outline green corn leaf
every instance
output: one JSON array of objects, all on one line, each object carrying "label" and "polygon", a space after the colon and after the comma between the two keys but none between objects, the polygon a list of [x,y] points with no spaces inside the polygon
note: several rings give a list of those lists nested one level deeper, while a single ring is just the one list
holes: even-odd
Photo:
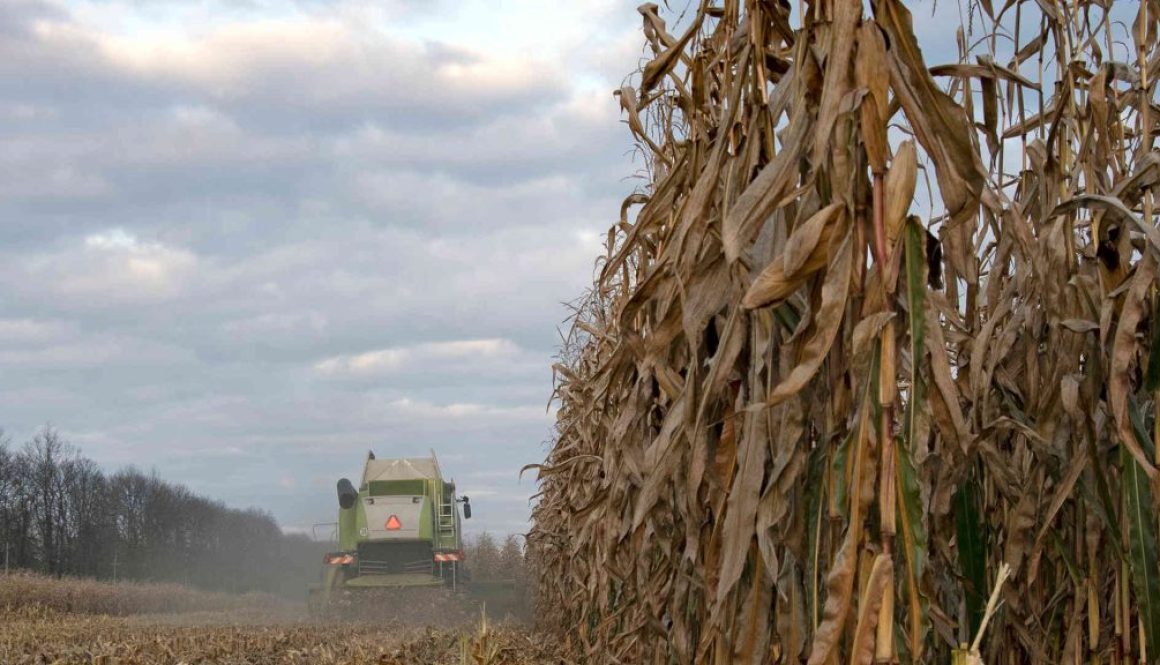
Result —
[{"label": "green corn leaf", "polygon": [[[1129,557],[1133,590],[1147,645],[1147,653],[1154,655],[1160,652],[1160,577],[1158,565],[1157,535],[1152,493],[1149,478],[1125,447],[1121,445],[1121,454],[1124,471],[1123,487],[1126,513],[1129,524]],[[1141,447],[1150,457],[1154,456],[1150,439],[1146,432],[1139,406],[1134,400],[1130,400],[1129,412],[1133,433]]]},{"label": "green corn leaf", "polygon": [[922,645],[928,630],[927,602],[920,590],[927,550],[927,538],[922,519],[923,511],[918,477],[913,462],[913,451],[920,436],[924,436],[920,429],[926,402],[924,376],[922,372],[925,344],[925,318],[924,314],[926,285],[925,232],[913,215],[906,221],[905,242],[906,295],[909,324],[910,377],[904,426],[904,440],[895,448],[897,458],[898,520],[906,565],[905,585],[908,617],[906,646],[913,663],[922,660]]},{"label": "green corn leaf", "polygon": [[911,367],[909,404],[906,414],[906,431],[905,435],[907,446],[913,449],[922,408],[925,403],[925,381],[921,369],[925,346],[925,322],[926,260],[924,254],[925,232],[912,216],[907,222],[905,243],[906,293],[909,316],[909,346]]},{"label": "green corn leaf", "polygon": [[913,465],[905,449],[900,446],[896,448],[900,496],[902,500],[899,504],[900,518],[905,521],[906,532],[905,537],[912,549],[907,552],[908,561],[912,561],[915,577],[920,580],[925,567],[927,552],[927,537],[922,520],[923,510],[918,477]]},{"label": "green corn leaf", "polygon": [[1084,580],[1084,576],[1080,571],[1067,549],[1066,545],[1057,531],[1053,530],[1048,532],[1048,537],[1056,554],[1064,565],[1075,588],[1083,588]]},{"label": "green corn leaf", "polygon": [[906,562],[905,590],[907,603],[906,640],[907,650],[912,656],[912,662],[922,662],[922,644],[926,641],[929,625],[927,610],[929,604],[921,592],[922,571],[927,567],[927,530],[922,524],[922,493],[919,488],[919,480],[905,444],[901,442],[893,449],[896,456],[896,472],[898,479],[898,518],[899,534],[902,539],[902,554]]},{"label": "green corn leaf", "polygon": [[1151,329],[1151,343],[1147,368],[1145,375],[1145,386],[1148,391],[1153,392],[1160,390],[1160,321],[1156,321],[1160,314],[1160,294],[1153,299]]},{"label": "green corn leaf", "polygon": [[983,526],[978,513],[979,496],[975,478],[971,476],[955,494],[953,501],[956,523],[956,543],[967,608],[969,635],[973,636],[980,625],[987,592],[985,575],[986,561],[986,554],[983,536]]},{"label": "green corn leaf", "polygon": [[811,623],[811,631],[820,619],[822,590],[821,574],[818,563],[827,559],[820,552],[824,538],[823,530],[826,523],[826,470],[829,446],[820,446],[811,453],[809,465],[807,490],[808,540],[806,568],[807,606]]},{"label": "green corn leaf", "polygon": [[[1107,481],[1108,477],[1103,460],[1097,449],[1095,442],[1088,436],[1086,444],[1086,450],[1095,473],[1091,475],[1095,478],[1094,497],[1088,496],[1088,504],[1111,531],[1115,543],[1123,542],[1115,504]],[[1089,495],[1092,490],[1085,483],[1083,486]]]},{"label": "green corn leaf", "polygon": [[847,517],[849,510],[848,489],[846,482],[847,467],[849,463],[849,456],[852,447],[856,445],[853,441],[858,432],[853,429],[843,440],[835,450],[829,461],[830,467],[831,489],[832,493],[829,499],[829,509]]},{"label": "green corn leaf", "polygon": [[928,631],[928,603],[921,593],[920,586],[926,561],[927,545],[927,536],[922,519],[923,512],[919,482],[908,451],[901,443],[895,446],[898,499],[897,504],[899,529],[906,566],[904,584],[907,602],[907,632],[905,642],[911,655],[911,662],[922,662],[922,646]]},{"label": "green corn leaf", "polygon": [[910,377],[905,422],[904,440],[899,459],[899,474],[901,498],[899,504],[903,519],[909,522],[915,545],[922,549],[913,553],[913,574],[916,579],[921,579],[926,549],[926,539],[921,520],[923,512],[919,492],[919,483],[913,463],[913,452],[920,437],[926,435],[920,430],[927,402],[925,394],[926,382],[921,368],[925,352],[925,295],[926,287],[925,232],[913,215],[906,223],[905,258],[909,332]]}]

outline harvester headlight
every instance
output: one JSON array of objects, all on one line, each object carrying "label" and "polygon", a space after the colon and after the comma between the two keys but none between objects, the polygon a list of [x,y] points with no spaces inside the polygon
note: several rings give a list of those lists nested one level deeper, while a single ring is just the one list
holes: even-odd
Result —
[{"label": "harvester headlight", "polygon": [[324,562],[327,565],[351,565],[355,563],[357,559],[355,555],[344,553],[330,553],[325,555]]}]

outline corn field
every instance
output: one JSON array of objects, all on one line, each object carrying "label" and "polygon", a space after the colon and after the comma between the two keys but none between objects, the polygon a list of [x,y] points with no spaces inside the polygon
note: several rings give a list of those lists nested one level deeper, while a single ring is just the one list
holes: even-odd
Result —
[{"label": "corn field", "polygon": [[34,612],[0,613],[0,661],[7,665],[159,665],[190,664],[221,665],[542,665],[561,662],[549,641],[509,625],[491,626],[485,622],[459,630],[426,628],[379,622],[314,623],[286,621],[283,617],[272,622],[257,614],[230,615],[210,617],[200,614],[182,616],[173,621],[160,621],[153,617],[121,617]]},{"label": "corn field", "polygon": [[1156,93],[1160,1],[963,0],[954,43],[918,43],[914,15],[931,5],[889,0],[694,0],[687,9],[641,5],[647,63],[617,97],[644,164],[647,183],[624,201],[588,295],[578,302],[556,367],[557,438],[542,465],[529,548],[537,569],[540,613],[581,661],[606,663],[1160,663],[1160,565],[1157,561],[1160,339],[1157,263],[1160,253],[1154,191],[1160,179]]},{"label": "corn field", "polygon": [[[0,576],[0,663],[7,665],[139,665],[186,663],[234,665],[541,665],[562,662],[556,643],[514,622],[494,622],[492,613],[455,598],[453,606],[436,594],[407,594],[400,589],[368,603],[350,617],[339,614],[307,619],[302,603],[263,594],[236,595],[204,592],[174,584],[118,583],[20,573]],[[406,604],[405,611],[395,611],[391,605]]]}]

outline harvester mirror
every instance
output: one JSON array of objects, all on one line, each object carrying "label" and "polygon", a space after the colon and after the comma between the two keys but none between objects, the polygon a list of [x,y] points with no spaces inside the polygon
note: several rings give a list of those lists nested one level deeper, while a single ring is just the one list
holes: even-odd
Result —
[{"label": "harvester mirror", "polygon": [[337,482],[337,491],[339,503],[341,509],[348,509],[354,506],[358,496],[357,492],[350,481],[344,478]]},{"label": "harvester mirror", "polygon": [[463,505],[463,513],[464,519],[471,519],[471,506],[469,501],[469,497],[463,495],[459,500]]}]

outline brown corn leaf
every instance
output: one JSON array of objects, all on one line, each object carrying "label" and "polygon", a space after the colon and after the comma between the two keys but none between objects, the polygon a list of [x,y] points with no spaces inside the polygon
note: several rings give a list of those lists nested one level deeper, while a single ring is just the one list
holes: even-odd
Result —
[{"label": "brown corn leaf", "polygon": [[875,658],[876,630],[880,611],[885,593],[893,594],[893,558],[888,554],[878,554],[874,559],[868,579],[859,599],[858,616],[852,644],[850,662],[856,665],[869,665]]},{"label": "brown corn leaf", "polygon": [[891,47],[891,85],[919,141],[934,162],[940,192],[952,218],[952,223],[961,223],[975,215],[980,201],[983,182],[983,171],[971,139],[971,125],[962,108],[937,87],[928,72],[913,32],[911,14],[898,0],[883,0],[877,4],[876,18],[889,36]]},{"label": "brown corn leaf", "polygon": [[864,20],[857,31],[857,57],[855,63],[856,82],[859,88],[867,89],[868,94],[861,104],[861,131],[871,169],[875,173],[882,173],[885,169],[889,151],[887,140],[886,124],[889,116],[889,100],[888,96],[890,75],[885,46],[881,31],[873,20]]},{"label": "brown corn leaf", "polygon": [[831,137],[839,111],[839,102],[851,88],[851,68],[855,44],[855,35],[863,5],[856,2],[839,2],[831,5],[832,13],[829,32],[826,65],[813,144],[813,163],[821,163],[823,156],[829,149]]},{"label": "brown corn leaf", "polygon": [[826,274],[821,289],[821,303],[814,321],[814,335],[805,343],[799,360],[789,375],[771,391],[767,399],[768,405],[776,405],[798,393],[817,372],[833,344],[843,318],[849,289],[852,264],[852,234],[848,233],[837,249]]},{"label": "brown corn leaf", "polygon": [[1149,290],[1155,287],[1155,262],[1148,253],[1137,265],[1136,273],[1124,300],[1123,309],[1116,327],[1112,348],[1110,376],[1108,380],[1108,405],[1116,424],[1120,444],[1126,447],[1149,478],[1157,478],[1157,469],[1141,447],[1132,431],[1128,416],[1128,394],[1132,390],[1129,372],[1139,347],[1136,338],[1138,324],[1143,317],[1146,298]]}]

